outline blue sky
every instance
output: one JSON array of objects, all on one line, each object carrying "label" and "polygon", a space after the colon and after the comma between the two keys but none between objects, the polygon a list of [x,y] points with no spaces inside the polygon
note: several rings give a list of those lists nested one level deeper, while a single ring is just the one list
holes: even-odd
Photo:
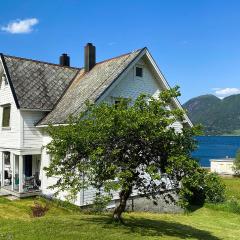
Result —
[{"label": "blue sky", "polygon": [[148,47],[171,86],[180,85],[182,94],[180,99],[182,103],[191,98],[202,94],[213,93],[221,97],[234,93],[240,93],[240,1],[228,0],[147,0],[123,0],[119,1],[107,0],[84,0],[56,0],[52,1],[46,0],[37,1],[29,0],[9,0],[0,2],[1,11],[0,20],[0,52],[13,55],[53,62],[58,62],[59,55],[64,52],[71,55],[71,66],[83,66],[83,46],[88,42],[93,42],[97,48],[97,57],[98,61],[118,55],[146,46]]}]

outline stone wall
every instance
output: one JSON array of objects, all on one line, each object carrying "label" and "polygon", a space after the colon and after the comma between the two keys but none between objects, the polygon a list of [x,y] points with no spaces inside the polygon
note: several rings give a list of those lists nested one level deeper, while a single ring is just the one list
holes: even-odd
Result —
[{"label": "stone wall", "polygon": [[[153,203],[153,200],[148,199],[145,197],[134,197],[127,201],[127,211],[138,211],[147,212],[166,213],[182,213],[184,210],[179,206],[176,203],[178,199],[178,195],[174,192],[169,192],[165,194],[158,196],[157,201],[157,205]],[[169,193],[171,197],[168,197]],[[118,204],[118,201],[116,201],[116,204]]]}]

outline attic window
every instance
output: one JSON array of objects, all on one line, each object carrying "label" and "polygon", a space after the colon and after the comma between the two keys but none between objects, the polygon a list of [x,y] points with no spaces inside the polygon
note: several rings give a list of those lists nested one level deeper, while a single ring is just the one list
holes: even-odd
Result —
[{"label": "attic window", "polygon": [[6,128],[10,127],[10,115],[11,107],[10,105],[7,105],[2,107],[3,108],[2,115],[2,127],[4,128]]},{"label": "attic window", "polygon": [[115,108],[119,108],[118,107],[121,101],[119,100],[121,99],[117,99],[117,101],[116,99],[114,103],[115,107]]},{"label": "attic window", "polygon": [[127,109],[128,103],[128,99],[126,98],[118,97],[120,98],[116,98],[114,101],[114,104],[116,109],[119,108],[120,105],[125,108],[126,107]]},{"label": "attic window", "polygon": [[5,85],[8,85],[8,82],[5,74],[3,74],[5,73],[1,74],[1,84],[3,81]]},{"label": "attic window", "polygon": [[6,77],[4,73],[3,78],[3,80],[6,86],[7,84],[8,86],[8,82]]},{"label": "attic window", "polygon": [[143,68],[141,67],[136,67],[136,76],[139,77],[143,77]]}]

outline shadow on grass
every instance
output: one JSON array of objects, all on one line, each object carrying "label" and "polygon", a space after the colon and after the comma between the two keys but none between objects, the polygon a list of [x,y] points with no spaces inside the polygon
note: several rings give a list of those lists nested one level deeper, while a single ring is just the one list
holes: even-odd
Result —
[{"label": "shadow on grass", "polygon": [[213,235],[208,231],[202,230],[186,225],[180,223],[160,220],[154,220],[143,218],[137,218],[131,217],[126,220],[124,225],[119,224],[115,223],[107,217],[101,217],[97,218],[91,218],[87,219],[87,221],[98,224],[100,224],[105,228],[117,228],[126,232],[123,233],[132,234],[130,233],[138,234],[142,236],[150,236],[154,237],[159,236],[159,237],[163,236],[168,237],[177,237],[181,239],[185,239],[208,240],[219,240],[221,239]]},{"label": "shadow on grass", "polygon": [[189,206],[189,208],[187,210],[187,212],[192,213],[190,212],[194,212],[202,208],[204,206],[202,205],[193,205]]}]

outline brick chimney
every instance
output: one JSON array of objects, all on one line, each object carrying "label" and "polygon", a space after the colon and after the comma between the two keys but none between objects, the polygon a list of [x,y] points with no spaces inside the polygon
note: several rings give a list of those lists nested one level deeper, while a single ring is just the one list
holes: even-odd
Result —
[{"label": "brick chimney", "polygon": [[91,43],[87,43],[84,49],[84,61],[85,71],[88,72],[95,66],[96,62],[96,50],[95,46]]},{"label": "brick chimney", "polygon": [[69,67],[70,65],[70,57],[65,53],[63,53],[60,57],[59,61],[60,59],[59,63],[61,66],[65,66]]}]

